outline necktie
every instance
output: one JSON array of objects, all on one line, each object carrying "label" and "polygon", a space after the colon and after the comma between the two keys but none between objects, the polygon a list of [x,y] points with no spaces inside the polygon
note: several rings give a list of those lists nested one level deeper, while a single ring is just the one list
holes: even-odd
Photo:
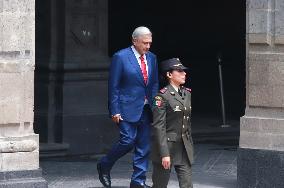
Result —
[{"label": "necktie", "polygon": [[182,95],[182,93],[179,87],[178,89],[178,93],[181,97]]},{"label": "necktie", "polygon": [[145,83],[146,85],[148,77],[147,73],[146,64],[144,60],[144,57],[142,56],[140,56],[141,64],[141,69],[143,77]]}]

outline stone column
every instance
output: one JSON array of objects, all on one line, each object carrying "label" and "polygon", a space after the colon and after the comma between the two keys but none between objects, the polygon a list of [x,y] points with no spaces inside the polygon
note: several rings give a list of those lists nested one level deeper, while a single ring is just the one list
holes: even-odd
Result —
[{"label": "stone column", "polygon": [[34,134],[33,128],[34,78],[35,32],[35,0],[0,0],[0,187],[15,187],[19,188],[24,187],[47,187],[47,183],[41,176],[41,171],[39,168],[39,146],[38,135]]},{"label": "stone column", "polygon": [[110,147],[117,133],[116,126],[113,125],[108,115],[107,92],[108,69],[110,62],[108,55],[108,0],[65,0],[65,24],[64,47],[64,63],[62,69],[64,70],[62,96],[62,141],[70,145],[69,154],[100,153],[105,152],[105,149]]},{"label": "stone column", "polygon": [[246,71],[246,108],[245,115],[241,117],[240,134],[240,138],[238,154],[238,187],[242,188],[253,187],[269,187],[280,188],[284,187],[284,99],[284,0],[247,0],[247,48]]}]

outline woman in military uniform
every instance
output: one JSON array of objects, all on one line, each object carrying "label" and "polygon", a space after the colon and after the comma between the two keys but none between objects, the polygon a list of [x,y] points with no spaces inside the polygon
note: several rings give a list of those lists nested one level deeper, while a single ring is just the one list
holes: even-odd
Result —
[{"label": "woman in military uniform", "polygon": [[191,165],[193,162],[193,144],[191,134],[191,126],[190,122],[191,108],[191,90],[180,85],[185,84],[186,74],[185,69],[188,69],[183,66],[178,58],[173,58],[162,62],[161,64],[164,75],[168,82],[167,86],[160,90],[153,102],[153,117],[151,147],[152,145],[151,155],[153,167],[152,182],[153,180],[153,188],[166,188],[170,177],[171,167],[174,167],[178,177],[179,183],[179,187],[184,188],[189,188],[193,187],[191,178],[192,174]]}]

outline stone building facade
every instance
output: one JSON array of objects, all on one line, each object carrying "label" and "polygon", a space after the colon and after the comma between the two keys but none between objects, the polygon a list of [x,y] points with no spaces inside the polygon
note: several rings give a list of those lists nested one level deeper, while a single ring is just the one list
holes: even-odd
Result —
[{"label": "stone building facade", "polygon": [[[42,153],[48,155],[59,154],[101,153],[106,151],[117,135],[116,130],[108,117],[107,106],[107,88],[108,68],[110,60],[108,53],[108,0],[71,0],[65,1],[51,0],[47,1],[23,0],[0,0],[0,158],[0,186],[12,182],[17,188],[21,185],[28,187],[47,187],[46,181],[42,179],[39,164],[39,138],[40,140]],[[246,0],[246,22],[247,26],[246,37],[246,106],[245,115],[241,117],[239,150],[238,155],[238,187],[283,187],[284,123],[284,5],[284,0]],[[35,181],[26,182],[25,178],[31,178]]]}]

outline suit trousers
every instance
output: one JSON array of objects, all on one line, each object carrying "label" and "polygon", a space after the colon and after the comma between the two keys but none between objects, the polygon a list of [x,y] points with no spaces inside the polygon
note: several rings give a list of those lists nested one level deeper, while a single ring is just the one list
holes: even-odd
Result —
[{"label": "suit trousers", "polygon": [[[169,182],[171,169],[164,169],[164,168],[161,163],[153,162],[153,167],[152,180],[153,184],[152,188],[167,188],[168,182]],[[180,188],[193,188],[192,181],[192,172],[191,165],[189,161],[190,160],[184,160],[184,164],[173,165],[177,174],[178,179]]]},{"label": "suit trousers", "polygon": [[145,183],[146,178],[146,174],[148,167],[148,161],[150,149],[150,123],[151,111],[149,105],[145,105],[140,120],[137,122],[132,122],[122,121],[119,123],[120,135],[119,141],[113,145],[113,146],[106,156],[105,156],[100,160],[103,170],[110,171],[113,166],[117,160],[129,152],[134,148],[133,167],[133,174],[131,178],[131,182],[135,184],[141,184]]}]

